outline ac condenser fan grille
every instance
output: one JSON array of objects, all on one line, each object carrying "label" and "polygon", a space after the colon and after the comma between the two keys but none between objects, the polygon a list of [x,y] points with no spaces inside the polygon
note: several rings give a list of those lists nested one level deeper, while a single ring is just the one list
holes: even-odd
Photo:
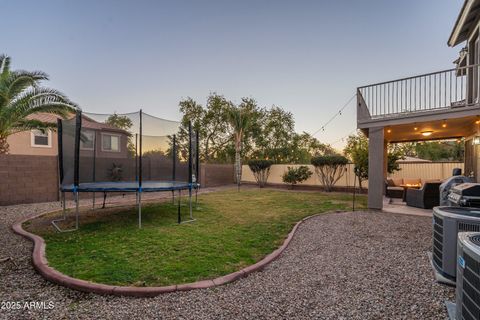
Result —
[{"label": "ac condenser fan grille", "polygon": [[475,244],[479,246],[480,246],[480,235],[475,235],[471,237],[470,236],[470,241]]},{"label": "ac condenser fan grille", "polygon": [[[479,319],[480,311],[480,291],[476,288],[480,288],[480,263],[464,252],[465,267],[463,276],[462,295],[463,296],[462,303],[462,319]],[[480,236],[476,236],[477,240],[480,244]]]},{"label": "ac condenser fan grille", "polygon": [[434,216],[433,239],[433,260],[436,266],[441,269],[443,266],[443,219],[440,218],[435,215]]}]

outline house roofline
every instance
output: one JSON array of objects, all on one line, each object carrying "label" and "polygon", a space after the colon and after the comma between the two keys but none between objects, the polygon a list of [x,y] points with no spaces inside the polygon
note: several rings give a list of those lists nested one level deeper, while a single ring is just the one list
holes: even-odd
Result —
[{"label": "house roofline", "polygon": [[457,18],[450,36],[448,42],[448,46],[453,47],[466,40],[467,40],[467,36],[463,35],[467,30],[464,30],[466,20],[468,16],[471,12],[473,5],[479,2],[476,0],[465,0],[463,5]]}]

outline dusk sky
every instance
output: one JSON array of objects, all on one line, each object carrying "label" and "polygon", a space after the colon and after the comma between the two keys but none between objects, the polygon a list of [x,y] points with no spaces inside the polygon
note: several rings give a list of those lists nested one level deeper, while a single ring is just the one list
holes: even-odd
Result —
[{"label": "dusk sky", "polygon": [[[209,92],[216,92],[237,103],[244,96],[256,98],[260,106],[278,105],[294,114],[297,131],[315,132],[355,94],[356,87],[386,80],[451,68],[461,47],[448,48],[447,41],[462,4],[463,0],[416,0],[254,1],[42,1],[2,0],[1,53],[11,55],[14,69],[41,70],[48,73],[52,80],[45,85],[61,90],[86,111],[106,113],[135,111],[142,107],[145,112],[164,118],[179,120],[178,101],[189,96],[204,105]],[[340,139],[355,129],[355,103],[351,103],[340,117],[315,136],[325,143],[337,142],[334,147],[342,147]]]}]

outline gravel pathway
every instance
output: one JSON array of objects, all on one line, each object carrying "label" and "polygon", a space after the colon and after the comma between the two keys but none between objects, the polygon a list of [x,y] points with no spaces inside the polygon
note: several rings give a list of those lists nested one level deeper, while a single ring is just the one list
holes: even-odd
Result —
[{"label": "gravel pathway", "polygon": [[[0,263],[0,302],[5,309],[7,302],[20,302],[21,310],[0,310],[0,319],[56,319],[60,318],[79,319],[107,318],[130,319],[273,319],[283,318],[304,319],[446,319],[444,300],[454,300],[454,289],[436,284],[427,256],[431,241],[431,218],[414,216],[364,212],[328,214],[311,219],[302,224],[290,245],[281,257],[261,272],[254,273],[236,282],[216,288],[186,292],[178,292],[147,299],[114,297],[82,293],[51,284],[35,273],[30,263],[32,246],[31,242],[13,233],[9,227],[19,216],[60,208],[58,203],[0,207],[0,257],[12,256],[18,265],[17,269],[10,262]],[[54,307],[49,310],[43,310],[24,308],[24,303],[33,301],[53,303]]]}]

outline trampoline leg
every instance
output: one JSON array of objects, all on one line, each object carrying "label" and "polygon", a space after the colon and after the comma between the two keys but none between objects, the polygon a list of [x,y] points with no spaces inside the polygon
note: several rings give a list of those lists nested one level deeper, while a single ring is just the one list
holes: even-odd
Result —
[{"label": "trampoline leg", "polygon": [[76,195],[76,225],[75,230],[78,229],[79,223],[79,193],[77,190]]},{"label": "trampoline leg", "polygon": [[175,204],[175,192],[176,191],[172,190],[172,204]]},{"label": "trampoline leg", "polygon": [[189,205],[190,219],[193,220],[192,207],[192,188],[190,188],[189,191]]},{"label": "trampoline leg", "polygon": [[[192,190],[193,189],[189,188],[189,208],[190,218],[189,220],[180,222],[180,220],[179,219],[179,223],[186,223],[193,222],[196,220],[193,217],[193,213],[192,206],[193,202],[192,201]],[[179,211],[180,209],[180,204],[179,206]]]},{"label": "trampoline leg", "polygon": [[181,222],[181,190],[179,190],[178,203],[178,207],[177,211],[178,217],[178,224],[182,223]]},{"label": "trampoline leg", "polygon": [[76,217],[75,228],[63,230],[57,224],[57,222],[64,221],[67,219],[66,214],[66,209],[65,192],[62,192],[62,212],[63,210],[62,218],[54,220],[51,221],[51,223],[55,228],[58,232],[69,232],[73,231],[78,230],[79,220],[79,201],[78,192],[74,192],[74,199],[76,203]]},{"label": "trampoline leg", "polygon": [[196,187],[195,190],[195,208],[198,209],[198,187]]},{"label": "trampoline leg", "polygon": [[93,202],[92,209],[95,209],[95,197],[96,193],[94,191],[93,194]]},{"label": "trampoline leg", "polygon": [[106,198],[107,196],[106,192],[104,192],[103,201],[102,209],[105,209]]},{"label": "trampoline leg", "polygon": [[142,219],[141,214],[141,193],[138,193],[138,208],[139,224],[139,228],[143,227],[142,226],[141,223]]}]

